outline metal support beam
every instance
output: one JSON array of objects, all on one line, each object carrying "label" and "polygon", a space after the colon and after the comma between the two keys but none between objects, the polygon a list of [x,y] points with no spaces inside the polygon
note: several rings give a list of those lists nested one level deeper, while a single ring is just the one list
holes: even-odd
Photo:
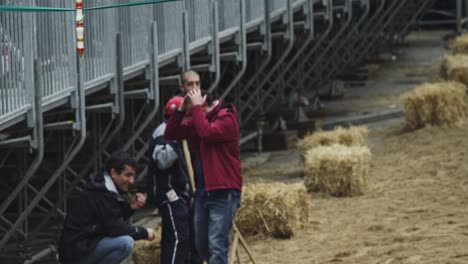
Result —
[{"label": "metal support beam", "polygon": [[[385,4],[385,0],[381,0],[379,5],[373,16],[370,19],[366,20],[365,19],[366,25],[359,31],[364,33],[364,37],[359,38],[355,38],[353,45],[348,44],[356,34],[349,34],[346,38],[341,40],[339,43],[341,43],[341,47],[337,48],[337,50],[343,49],[346,50],[353,46],[353,55],[357,49],[363,54],[366,52],[361,48],[355,45],[361,45],[367,42],[366,36],[371,36],[377,35],[375,31],[371,30],[373,25],[375,29],[380,26],[379,21],[385,20],[385,16],[383,15]],[[325,68],[325,66],[321,64],[326,63],[327,66],[333,61],[328,58],[327,56],[322,56],[319,60],[315,59],[313,60],[313,64],[309,65],[307,70],[304,74],[305,78],[305,82],[309,83],[311,85],[315,85],[316,88],[316,79],[322,78],[321,76],[321,72],[314,72],[320,65],[320,68]],[[368,15],[365,13],[366,16],[362,16],[361,20],[357,24],[363,23],[365,18]],[[348,62],[351,63],[351,61],[356,62],[351,57]],[[311,74],[315,76],[309,76],[307,74]],[[394,4],[397,3],[395,0]]]},{"label": "metal support beam", "polygon": [[271,16],[271,0],[264,0],[265,9],[264,12],[264,22],[261,27],[261,32],[264,36],[263,51],[267,53],[262,63],[259,67],[257,71],[252,75],[243,88],[244,91],[249,91],[249,89],[259,78],[263,74],[270,62],[272,57],[272,39]]},{"label": "metal support beam", "polygon": [[189,46],[190,42],[189,30],[188,21],[188,14],[187,10],[188,9],[184,10],[182,15],[183,21],[183,71],[190,69],[190,64],[191,66],[190,59],[190,50]]},{"label": "metal support beam", "polygon": [[170,76],[160,77],[159,80],[159,85],[180,85],[181,83],[181,79],[180,75],[172,75],[174,76]]},{"label": "metal support beam", "polygon": [[[85,103],[84,78],[81,65],[82,64],[82,60],[78,58],[78,68],[77,66],[78,81],[76,94],[78,102],[78,106],[76,110],[76,118],[80,131],[79,140],[59,167],[37,194],[20,215],[11,228],[0,241],[0,249],[3,248],[15,231],[25,220],[35,207],[43,198],[46,193],[72,160],[84,144],[86,136],[86,126],[85,107]],[[39,105],[43,104],[40,96],[37,100]],[[42,111],[40,111],[41,115],[39,118],[42,126]],[[40,91],[38,95],[41,95]]]},{"label": "metal support beam", "polygon": [[36,262],[40,260],[53,253],[57,252],[57,250],[54,245],[50,245],[49,247],[43,250],[42,250],[34,255],[29,259],[24,261],[24,264],[31,264]]},{"label": "metal support beam", "polygon": [[[257,93],[262,93],[269,94],[276,89],[279,84],[283,81],[285,74],[289,72],[291,67],[296,66],[300,66],[300,64],[296,63],[298,59],[303,59],[300,57],[305,55],[303,53],[307,46],[305,45],[300,48],[300,49],[293,57],[285,67],[279,70],[279,63],[274,66],[272,70],[258,85],[258,90],[254,91]],[[329,21],[327,29],[314,46],[311,50],[310,54],[316,51],[320,46],[320,45],[326,38],[331,31],[333,27],[333,0],[327,0],[327,15],[326,17]],[[244,113],[241,108],[241,114],[244,114],[245,116],[242,121],[246,122],[251,119],[260,107],[264,107],[264,102],[268,100],[273,103],[272,98],[263,97],[259,99],[262,101],[260,103],[256,102],[256,105],[251,108],[248,113]],[[255,97],[252,96],[244,102],[245,105],[249,105]],[[311,42],[314,37],[309,36],[306,40],[307,44]],[[283,55],[284,57],[280,58],[281,62],[287,57]],[[271,78],[275,78],[271,84]],[[267,86],[266,91],[262,88]],[[294,31],[291,29],[292,33]]]},{"label": "metal support beam", "polygon": [[210,52],[212,57],[211,60],[211,64],[210,71],[215,73],[215,79],[208,89],[209,92],[213,91],[218,85],[220,80],[220,73],[221,69],[220,58],[220,52],[219,31],[219,27],[218,4],[218,0],[212,0],[211,7],[211,13],[212,17],[211,22],[211,40],[209,48],[209,52]]},{"label": "metal support beam", "polygon": [[[280,67],[286,59],[292,50],[295,41],[294,34],[294,16],[292,6],[292,1],[288,0],[287,9],[287,26],[288,24],[286,35],[287,33],[288,44],[282,55],[275,63],[266,75],[267,76],[262,76],[262,80],[260,82],[257,86],[255,91],[252,93],[250,93],[249,99],[242,104],[249,105],[252,100],[257,97],[255,95],[263,92],[263,86],[267,83],[269,79],[273,78],[275,75],[279,74],[283,71]],[[249,119],[255,114],[257,109],[263,106],[261,103],[256,104],[255,109],[250,111],[247,115],[247,119],[242,118],[244,123]]]},{"label": "metal support beam", "polygon": [[462,0],[456,0],[456,14],[457,20],[456,29],[458,34],[461,34],[462,30],[462,25],[463,13],[463,9]]},{"label": "metal support beam", "polygon": [[0,141],[0,149],[4,149],[9,148],[7,149],[19,147],[24,148],[31,147],[33,143],[33,138],[32,140],[31,136],[23,136],[25,137],[14,138],[6,140]]},{"label": "metal support beam", "polygon": [[151,122],[157,114],[160,103],[159,71],[158,50],[158,32],[157,23],[155,20],[152,24],[152,30],[150,47],[152,47],[150,52],[151,56],[151,86],[151,90],[150,94],[153,94],[154,99],[153,106],[150,112],[142,123],[138,126],[137,130],[133,133],[131,137],[125,144],[121,150],[127,151],[130,147],[142,133],[144,130]]},{"label": "metal support beam", "polygon": [[[44,141],[43,128],[42,105],[42,87],[38,79],[40,75],[40,63],[36,60],[34,63],[34,78],[36,81],[34,92],[35,117],[34,120],[35,122],[33,132],[33,139],[37,148],[35,154],[36,155],[33,161],[24,176],[15,188],[9,195],[5,201],[1,204],[0,209],[0,215],[3,215],[6,210],[9,206],[18,196],[34,174],[37,170],[42,162],[44,155]],[[0,251],[3,247],[19,226],[19,223],[13,225],[11,229],[7,232],[0,242]]]},{"label": "metal support beam", "polygon": [[89,162],[82,169],[80,174],[80,178],[81,178],[88,174],[107,147],[111,144],[115,137],[120,131],[124,123],[125,119],[125,107],[124,94],[123,71],[124,67],[123,62],[123,58],[122,37],[120,33],[116,33],[116,53],[117,61],[115,71],[115,77],[112,81],[116,87],[116,94],[115,107],[119,109],[118,118],[115,126],[111,126],[112,124],[110,122],[103,135],[103,139],[99,149],[97,151],[91,158]]},{"label": "metal support beam", "polygon": [[247,41],[245,19],[245,0],[240,0],[240,17],[239,26],[240,30],[238,34],[239,38],[239,63],[243,63],[240,70],[228,86],[224,91],[221,98],[225,98],[237,84],[240,80],[244,74],[247,68],[248,59],[247,58]]},{"label": "metal support beam", "polygon": [[[314,0],[309,0],[307,3],[307,7],[306,11],[307,19],[306,27],[309,28],[309,32],[308,36],[304,42],[294,55],[288,62],[288,63],[282,70],[280,74],[276,76],[272,83],[266,84],[271,87],[275,87],[283,81],[284,77],[290,72],[291,67],[300,67],[303,63],[298,62],[304,54],[304,53],[314,39],[315,38],[314,25]],[[323,35],[321,39],[327,36],[331,30],[333,23],[331,22]],[[333,3],[329,1],[327,3],[327,8],[331,8],[333,5]],[[330,9],[327,9],[328,18]],[[333,18],[330,19],[333,21]]]},{"label": "metal support beam", "polygon": [[468,0],[464,0],[464,17],[467,18],[468,16]]}]

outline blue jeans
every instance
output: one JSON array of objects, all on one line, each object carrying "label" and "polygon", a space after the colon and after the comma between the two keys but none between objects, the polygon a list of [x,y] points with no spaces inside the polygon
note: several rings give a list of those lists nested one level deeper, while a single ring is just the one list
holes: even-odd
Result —
[{"label": "blue jeans", "polygon": [[130,256],[133,250],[134,245],[134,241],[132,237],[128,236],[120,236],[118,237],[106,237],[101,240],[98,244],[95,250],[88,256],[81,260],[75,263],[91,264],[95,263],[118,264],[125,260],[126,258]]},{"label": "blue jeans", "polygon": [[241,193],[236,190],[219,190],[207,192],[202,189],[198,189],[195,196],[194,213],[194,236],[196,249],[201,257],[210,264],[228,264],[229,234],[236,211],[240,204],[240,199]]}]

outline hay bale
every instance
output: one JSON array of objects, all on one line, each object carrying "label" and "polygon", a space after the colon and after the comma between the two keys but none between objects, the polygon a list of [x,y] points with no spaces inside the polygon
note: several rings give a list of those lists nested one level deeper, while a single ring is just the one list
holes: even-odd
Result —
[{"label": "hay bale", "polygon": [[460,82],[468,86],[468,55],[445,55],[442,61],[441,66],[441,75],[447,80]]},{"label": "hay bale", "polygon": [[320,146],[308,151],[306,155],[305,167],[306,165],[305,185],[308,191],[315,191],[318,185],[318,189],[334,196],[344,197],[349,196],[354,196],[363,194],[365,189],[368,185],[368,175],[370,167],[370,158],[371,154],[369,148],[365,146],[354,146],[334,145],[332,146]]},{"label": "hay bale", "polygon": [[303,184],[265,183],[258,183],[245,186],[242,195],[242,203],[236,215],[236,223],[243,234],[250,235],[254,235],[258,234],[272,236],[278,238],[289,238],[293,236],[298,229],[308,222],[309,216],[308,199],[306,191]]},{"label": "hay bale", "polygon": [[468,34],[464,34],[460,36],[459,36],[453,41],[451,45],[453,55],[454,54],[468,54]]},{"label": "hay bale", "polygon": [[161,229],[157,229],[154,231],[155,235],[155,239],[152,241],[143,240],[135,241],[134,249],[132,253],[132,257],[134,264],[145,264],[150,263],[159,264],[160,262],[161,247],[160,243],[161,237]]},{"label": "hay bale", "polygon": [[348,146],[364,145],[366,143],[369,132],[367,126],[353,126],[346,128],[338,127],[331,131],[323,131],[315,132],[307,136],[297,144],[304,160],[306,152],[316,147],[321,146],[328,146],[336,144],[340,144]]},{"label": "hay bale", "polygon": [[420,85],[411,91],[403,95],[402,99],[405,110],[405,116],[407,124],[410,128],[415,129],[430,125],[442,125],[455,123],[465,118],[468,111],[466,89],[465,85],[457,82],[439,82],[437,83]]}]

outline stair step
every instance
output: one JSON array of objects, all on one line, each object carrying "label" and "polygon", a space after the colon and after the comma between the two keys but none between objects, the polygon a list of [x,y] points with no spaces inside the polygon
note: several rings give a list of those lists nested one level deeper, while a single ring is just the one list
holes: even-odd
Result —
[{"label": "stair step", "polygon": [[181,79],[180,75],[171,75],[173,76],[168,76],[160,77],[159,80],[159,84],[162,85],[180,85],[181,83]]},{"label": "stair step", "polygon": [[238,57],[238,53],[236,52],[227,52],[225,53],[221,53],[220,56],[220,60],[225,61],[237,61]]},{"label": "stair step", "polygon": [[131,81],[127,81],[125,84],[125,86],[126,88],[139,89],[147,87],[150,85],[150,81],[148,80],[135,80]]},{"label": "stair step", "polygon": [[305,24],[306,25],[305,21],[297,21],[295,22],[294,23],[294,28],[305,28]]},{"label": "stair step", "polygon": [[143,99],[148,98],[149,93],[149,89],[148,88],[144,88],[144,89],[135,90],[124,92],[124,96],[129,99]]},{"label": "stair step", "polygon": [[254,50],[259,50],[263,48],[263,43],[261,42],[254,42],[252,43],[248,43],[247,45],[247,49]]},{"label": "stair step", "polygon": [[45,124],[44,125],[44,130],[66,130],[73,129],[75,124],[74,121],[70,120],[66,121],[53,123]]},{"label": "stair step", "polygon": [[195,71],[198,72],[208,72],[210,70],[211,64],[200,64],[198,65],[194,65],[190,67],[190,69]]},{"label": "stair step", "polygon": [[113,112],[114,110],[114,104],[112,103],[105,103],[103,104],[87,106],[86,109],[87,111],[96,112]]},{"label": "stair step", "polygon": [[32,143],[32,139],[31,136],[26,136],[24,137],[14,138],[6,140],[0,141],[0,148],[4,148],[19,147],[24,148],[31,147]]},{"label": "stair step", "polygon": [[271,36],[272,39],[284,38],[285,37],[285,33],[281,32],[277,32],[279,33],[272,33]]}]

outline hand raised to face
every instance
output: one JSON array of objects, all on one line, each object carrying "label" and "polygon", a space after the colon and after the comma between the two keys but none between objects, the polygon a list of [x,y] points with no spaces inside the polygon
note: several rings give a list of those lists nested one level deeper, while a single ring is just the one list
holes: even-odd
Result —
[{"label": "hand raised to face", "polygon": [[185,95],[189,97],[193,106],[202,105],[204,105],[206,101],[206,95],[202,96],[201,94],[201,90],[199,89],[194,89],[187,93],[187,95]]}]

